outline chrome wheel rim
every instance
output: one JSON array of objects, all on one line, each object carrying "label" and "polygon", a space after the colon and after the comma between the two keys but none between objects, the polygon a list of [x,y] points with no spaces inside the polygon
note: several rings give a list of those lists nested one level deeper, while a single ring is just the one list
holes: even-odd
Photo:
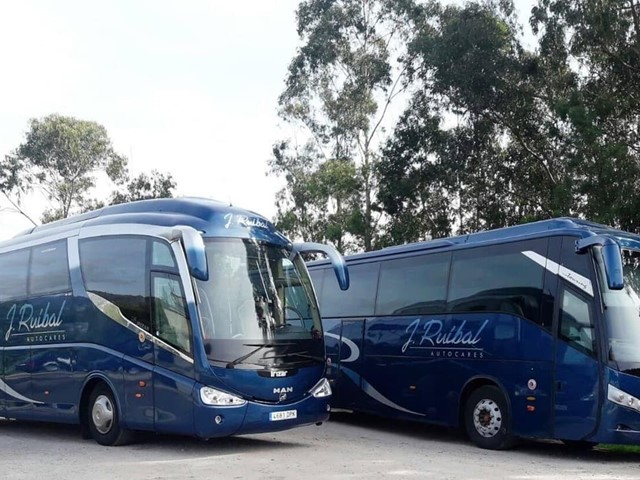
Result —
[{"label": "chrome wheel rim", "polygon": [[111,401],[106,395],[101,395],[96,398],[92,408],[92,421],[97,431],[102,434],[108,433],[112,427],[114,418],[114,409]]},{"label": "chrome wheel rim", "polygon": [[502,414],[500,408],[494,400],[490,399],[482,399],[475,406],[473,414],[473,420],[475,429],[482,437],[489,438],[494,437],[500,431],[502,424]]}]

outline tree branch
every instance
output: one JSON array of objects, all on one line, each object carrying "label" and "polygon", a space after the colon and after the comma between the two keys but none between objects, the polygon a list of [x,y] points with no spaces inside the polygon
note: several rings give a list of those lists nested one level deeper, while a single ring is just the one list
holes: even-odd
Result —
[{"label": "tree branch", "polygon": [[29,220],[34,226],[38,226],[38,224],[28,215],[21,209],[19,205],[12,200],[7,193],[3,191],[2,193],[3,193],[6,198],[11,204],[15,210]]}]

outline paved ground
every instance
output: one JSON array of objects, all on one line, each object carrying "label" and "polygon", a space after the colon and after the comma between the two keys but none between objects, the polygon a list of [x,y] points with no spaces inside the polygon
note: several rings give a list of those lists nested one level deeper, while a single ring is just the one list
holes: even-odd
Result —
[{"label": "paved ground", "polygon": [[479,479],[544,480],[567,479],[618,480],[640,479],[640,455],[595,451],[578,454],[558,444],[529,442],[512,451],[500,452],[481,450],[468,443],[465,438],[455,432],[421,425],[393,422],[360,415],[334,414],[329,422],[320,427],[306,427],[278,433],[213,440],[206,442],[184,437],[147,435],[135,444],[122,447],[102,447],[90,440],[82,440],[76,427],[0,420],[0,480],[30,479],[57,480],[218,479],[377,479]]}]

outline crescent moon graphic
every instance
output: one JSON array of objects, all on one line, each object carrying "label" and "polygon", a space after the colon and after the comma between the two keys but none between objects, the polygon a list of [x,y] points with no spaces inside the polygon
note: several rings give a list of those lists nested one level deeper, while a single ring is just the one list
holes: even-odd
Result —
[{"label": "crescent moon graphic", "polygon": [[340,360],[341,363],[347,363],[356,361],[360,355],[360,351],[358,346],[351,340],[340,336],[336,334],[330,333],[325,332],[324,335],[335,339],[345,344],[350,350],[350,355],[345,359]]}]

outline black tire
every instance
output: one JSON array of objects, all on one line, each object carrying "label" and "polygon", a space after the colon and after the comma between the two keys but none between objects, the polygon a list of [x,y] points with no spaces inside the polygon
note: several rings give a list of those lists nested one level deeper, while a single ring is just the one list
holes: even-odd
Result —
[{"label": "black tire", "polygon": [[484,449],[499,450],[511,448],[516,441],[511,433],[511,422],[507,403],[500,389],[494,386],[482,386],[474,391],[468,399],[465,406],[464,419],[466,431],[471,441],[477,446]]},{"label": "black tire", "polygon": [[110,446],[122,445],[128,443],[132,438],[132,433],[121,425],[121,420],[119,411],[113,394],[109,387],[103,383],[99,383],[93,390],[89,398],[87,413],[86,423],[92,438],[101,445]]}]

